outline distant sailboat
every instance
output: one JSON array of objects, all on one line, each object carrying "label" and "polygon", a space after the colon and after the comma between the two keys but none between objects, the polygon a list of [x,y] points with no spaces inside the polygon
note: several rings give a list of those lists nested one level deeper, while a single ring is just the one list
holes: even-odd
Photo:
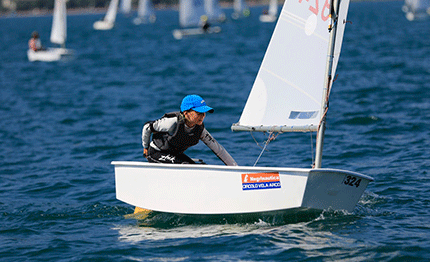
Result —
[{"label": "distant sailboat", "polygon": [[247,17],[250,15],[250,11],[245,1],[246,0],[234,0],[233,5],[234,12],[232,14],[232,18],[234,19],[238,19],[242,17]]},{"label": "distant sailboat", "polygon": [[204,0],[205,10],[207,16],[210,23],[219,22],[225,22],[226,18],[226,17],[225,13],[221,10],[219,3],[219,0]]},{"label": "distant sailboat", "polygon": [[181,39],[185,36],[192,36],[206,34],[219,33],[222,29],[218,26],[211,26],[206,29],[203,28],[203,23],[207,22],[207,18],[204,5],[203,0],[179,0],[179,22],[182,29],[176,29],[172,32],[175,39]]},{"label": "distant sailboat", "polygon": [[151,0],[139,0],[137,10],[137,16],[134,20],[133,18],[133,23],[137,25],[144,23],[144,24],[149,23],[153,23],[156,21],[156,17],[153,5]]},{"label": "distant sailboat", "polygon": [[57,48],[49,48],[46,50],[34,51],[29,49],[27,53],[29,61],[56,61],[60,60],[62,56],[71,54],[73,50],[66,49],[65,45],[67,37],[67,19],[66,0],[55,0],[54,4],[53,19],[51,31],[50,42],[61,45],[61,47]]},{"label": "distant sailboat", "polygon": [[[340,54],[349,4],[349,0],[316,0],[320,8],[311,8],[315,2],[309,1],[286,0],[252,88],[238,123],[232,125],[232,130],[239,131],[276,133],[293,132],[317,132],[317,138],[314,168],[276,167],[276,159],[272,159],[273,166],[232,166],[185,164],[164,164],[130,161],[114,161],[115,171],[116,197],[120,200],[143,209],[160,212],[196,215],[253,215],[287,213],[296,213],[302,211],[344,210],[352,212],[369,184],[374,178],[355,172],[329,168],[321,168],[323,142],[330,90],[332,86]],[[287,156],[292,153],[280,150],[281,156]]]},{"label": "distant sailboat", "polygon": [[93,24],[93,28],[96,30],[109,30],[113,28],[115,23],[116,18],[118,9],[119,0],[112,0],[109,4],[108,9],[105,16],[103,20],[97,21]]},{"label": "distant sailboat", "polygon": [[278,12],[278,4],[277,0],[270,0],[269,7],[267,14],[261,14],[259,18],[261,22],[275,22],[277,18]]},{"label": "distant sailboat", "polygon": [[423,20],[428,18],[430,14],[430,0],[405,0],[402,10],[406,13],[406,17],[409,21],[418,20]]}]

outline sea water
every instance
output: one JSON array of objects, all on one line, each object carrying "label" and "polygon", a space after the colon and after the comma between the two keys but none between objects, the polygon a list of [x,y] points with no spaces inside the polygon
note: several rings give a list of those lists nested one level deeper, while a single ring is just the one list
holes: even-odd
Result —
[{"label": "sea water", "polygon": [[[33,30],[39,31],[43,44],[48,47],[52,16],[0,18],[0,228],[0,256],[2,261],[337,261],[430,261],[430,202],[429,197],[430,139],[430,21],[407,21],[401,9],[403,2],[351,2],[337,78],[331,94],[322,166],[360,172],[375,178],[352,213],[325,211],[320,214],[301,214],[290,217],[258,217],[250,221],[220,216],[215,219],[161,215],[141,221],[126,219],[125,215],[133,212],[133,207],[116,200],[112,160],[142,161],[141,128],[146,121],[160,117],[166,112],[178,110],[181,99],[188,94],[200,94],[216,112],[206,116],[205,123],[207,128],[241,165],[254,165],[267,135],[229,131],[231,124],[238,121],[275,25],[260,23],[258,17],[264,7],[253,7],[249,18],[224,22],[221,34],[175,40],[171,32],[178,27],[178,13],[174,10],[158,10],[156,24],[134,26],[131,16],[119,15],[114,29],[110,31],[93,31],[92,25],[102,14],[69,15],[67,46],[76,53],[69,59],[54,63],[28,62],[26,55],[27,42]],[[280,135],[268,145],[257,165],[272,166],[311,167],[316,136],[306,133]],[[204,159],[208,164],[222,164],[203,144],[186,151],[190,156]],[[233,9],[224,9],[228,17]]]}]

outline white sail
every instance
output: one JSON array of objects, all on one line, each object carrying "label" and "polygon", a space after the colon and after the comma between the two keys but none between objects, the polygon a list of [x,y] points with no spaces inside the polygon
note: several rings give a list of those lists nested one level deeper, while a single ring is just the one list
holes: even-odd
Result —
[{"label": "white sail", "polygon": [[268,14],[273,16],[277,16],[278,10],[278,4],[277,0],[270,0]]},{"label": "white sail", "polygon": [[144,23],[154,23],[156,19],[154,8],[153,4],[151,0],[139,0],[137,10],[137,16],[133,21],[134,24],[138,25]]},{"label": "white sail", "polygon": [[121,5],[121,12],[127,14],[131,12],[132,4],[131,0],[122,0]]},{"label": "white sail", "polygon": [[[179,21],[182,29],[176,29],[172,32],[175,39],[181,39],[184,37],[201,35],[206,34],[215,34],[220,32],[221,28],[218,26],[213,26],[205,27],[208,18],[205,11],[205,7],[204,0],[179,0]],[[192,28],[185,28],[190,27]]]},{"label": "white sail", "polygon": [[152,3],[151,0],[139,0],[138,4],[138,8],[137,10],[138,16],[143,18],[145,17],[149,17],[155,15],[154,8]]},{"label": "white sail", "polygon": [[233,19],[238,19],[241,17],[246,17],[250,15],[250,11],[245,2],[245,0],[234,0],[233,5],[234,12],[231,15]]},{"label": "white sail", "polygon": [[64,0],[55,0],[54,4],[53,21],[51,32],[50,41],[57,44],[64,45],[67,37],[67,20],[66,5],[66,1]]},{"label": "white sail", "polygon": [[277,18],[278,9],[278,5],[277,0],[270,0],[269,6],[269,10],[264,12],[260,15],[259,20],[262,22],[275,22]]},{"label": "white sail", "polygon": [[242,13],[247,7],[246,2],[245,4],[245,0],[234,0],[233,4],[233,8],[236,13]]},{"label": "white sail", "polygon": [[111,1],[109,4],[108,9],[104,18],[104,21],[114,24],[116,19],[118,8],[119,0],[111,0]]},{"label": "white sail", "polygon": [[179,0],[179,21],[181,26],[184,27],[196,26],[200,26],[201,22],[201,17],[206,14],[205,13],[204,5],[203,0]]},{"label": "white sail", "polygon": [[[281,131],[316,131],[322,116],[322,99],[326,75],[327,53],[330,33],[328,29],[331,22],[329,15],[330,8],[325,0],[314,2],[286,0],[283,7],[271,40],[242,114],[238,123],[232,126],[232,130]],[[337,55],[333,62],[333,70],[335,70],[342,42],[344,26],[342,17],[340,17],[337,32],[335,52]],[[346,17],[349,0],[342,0],[343,9],[340,14]]]},{"label": "white sail", "polygon": [[215,22],[220,21],[224,21],[225,19],[225,15],[223,11],[221,9],[219,5],[219,0],[205,0],[204,3],[205,7],[205,11],[209,21],[211,22],[213,21]]},{"label": "white sail", "polygon": [[425,13],[426,11],[430,6],[430,1],[428,0],[405,0],[404,6],[405,5],[408,9],[405,11],[415,12],[413,13],[418,13],[420,12]]}]

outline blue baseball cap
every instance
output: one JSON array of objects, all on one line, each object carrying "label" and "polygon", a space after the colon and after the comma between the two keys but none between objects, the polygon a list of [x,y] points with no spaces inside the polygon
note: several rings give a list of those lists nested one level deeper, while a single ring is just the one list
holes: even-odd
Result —
[{"label": "blue baseball cap", "polygon": [[181,107],[181,111],[183,112],[191,109],[197,112],[202,113],[207,113],[205,112],[213,113],[214,109],[206,105],[206,103],[203,99],[203,98],[197,95],[188,95],[182,100]]}]

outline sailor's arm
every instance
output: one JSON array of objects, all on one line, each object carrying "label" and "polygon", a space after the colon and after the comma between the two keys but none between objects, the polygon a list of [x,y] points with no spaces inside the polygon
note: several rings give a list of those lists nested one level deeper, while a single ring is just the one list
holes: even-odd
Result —
[{"label": "sailor's arm", "polygon": [[142,133],[142,139],[143,153],[144,157],[147,157],[148,153],[148,151],[151,135],[152,133],[151,128],[152,122],[148,122],[143,126]]},{"label": "sailor's arm", "polygon": [[224,162],[225,165],[230,166],[237,166],[236,162],[232,157],[226,150],[225,148],[216,141],[206,129],[204,129],[201,136],[201,140],[211,149],[220,160]]}]

